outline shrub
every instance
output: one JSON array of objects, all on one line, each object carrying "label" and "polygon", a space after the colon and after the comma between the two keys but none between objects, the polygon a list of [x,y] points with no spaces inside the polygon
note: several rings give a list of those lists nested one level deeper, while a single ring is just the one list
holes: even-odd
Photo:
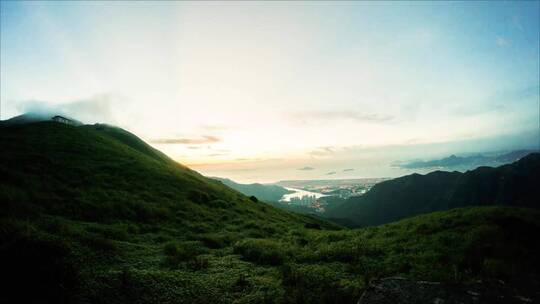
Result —
[{"label": "shrub", "polygon": [[193,232],[200,233],[204,233],[212,230],[212,228],[205,222],[197,222],[199,223],[195,223],[191,224],[191,227],[190,227]]},{"label": "shrub", "polygon": [[227,246],[231,243],[232,239],[230,235],[224,234],[208,233],[210,234],[204,234],[199,236],[199,240],[203,242],[208,248],[217,249],[222,248]]},{"label": "shrub", "polygon": [[280,268],[282,277],[282,283],[286,291],[286,302],[295,303],[354,303],[360,296],[360,282],[351,283],[350,280],[341,269],[342,265],[338,264],[318,265],[309,265],[287,264]]},{"label": "shrub", "polygon": [[43,222],[41,225],[41,229],[42,228],[50,233],[52,233],[62,235],[67,235],[71,233],[71,230],[69,225],[64,221],[62,221],[57,218],[53,218]]},{"label": "shrub", "polygon": [[322,230],[321,229],[321,228],[320,224],[316,223],[305,223],[305,228],[310,229]]},{"label": "shrub", "polygon": [[203,255],[198,255],[200,256],[197,256],[189,262],[189,265],[192,270],[200,270],[207,269],[209,266],[209,261],[208,257]]},{"label": "shrub", "polygon": [[208,193],[198,190],[190,190],[188,193],[188,199],[195,203],[200,204],[207,204],[211,201],[211,197]]},{"label": "shrub", "polygon": [[189,262],[195,260],[197,256],[203,254],[208,253],[208,248],[204,247],[201,242],[195,241],[190,241],[179,243],[173,241],[167,243],[164,247],[164,252],[166,256],[166,264],[172,267],[177,267],[180,263],[185,262]]},{"label": "shrub", "polygon": [[275,241],[264,239],[247,239],[236,243],[233,249],[233,253],[240,254],[245,259],[259,264],[276,265],[280,265],[286,260],[288,255],[286,247]]},{"label": "shrub", "polygon": [[126,226],[126,230],[128,234],[138,234],[140,233],[140,229],[137,225],[133,224],[127,224]]},{"label": "shrub", "polygon": [[81,242],[88,247],[92,249],[94,249],[104,253],[112,253],[116,251],[118,249],[115,242],[111,240],[101,236],[91,235],[83,235],[81,239]]},{"label": "shrub", "polygon": [[135,211],[136,219],[141,222],[154,222],[162,220],[167,219],[169,212],[167,208],[159,206],[148,204],[150,203],[139,203],[135,204],[132,204],[132,209]]},{"label": "shrub", "polygon": [[121,240],[127,240],[128,238],[128,234],[125,227],[121,226],[106,226],[102,225],[104,226],[90,226],[86,228],[87,231],[97,233],[108,239]]},{"label": "shrub", "polygon": [[259,225],[254,221],[250,221],[246,223],[243,226],[244,229],[255,229],[259,227]]},{"label": "shrub", "polygon": [[247,280],[245,274],[241,273],[235,281],[233,287],[235,291],[243,291],[251,286],[250,282]]},{"label": "shrub", "polygon": [[224,200],[220,199],[214,199],[216,200],[212,200],[207,204],[211,207],[218,208],[226,208],[230,206],[230,203]]}]

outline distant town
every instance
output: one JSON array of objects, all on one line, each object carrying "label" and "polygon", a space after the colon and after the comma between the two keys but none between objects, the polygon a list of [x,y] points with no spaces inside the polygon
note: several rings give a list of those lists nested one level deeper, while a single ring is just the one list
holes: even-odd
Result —
[{"label": "distant town", "polygon": [[321,213],[332,207],[341,203],[345,200],[353,196],[359,196],[364,194],[376,184],[389,179],[387,178],[364,178],[360,179],[349,179],[327,180],[290,180],[280,181],[274,184],[295,192],[283,195],[280,202],[289,205],[312,209],[312,211]]}]

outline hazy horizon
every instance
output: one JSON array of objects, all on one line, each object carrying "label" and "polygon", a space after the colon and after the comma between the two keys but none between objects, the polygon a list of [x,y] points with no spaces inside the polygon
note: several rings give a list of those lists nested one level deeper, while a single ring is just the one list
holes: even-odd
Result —
[{"label": "hazy horizon", "polygon": [[174,159],[206,175],[230,178],[239,182],[274,182],[287,179],[325,179],[399,176],[412,172],[390,166],[395,161],[411,159],[431,159],[450,155],[537,148],[540,142],[539,2],[122,2],[2,2],[0,42],[0,119],[4,120],[29,111],[66,114],[87,123],[101,122],[116,125],[131,131]]}]

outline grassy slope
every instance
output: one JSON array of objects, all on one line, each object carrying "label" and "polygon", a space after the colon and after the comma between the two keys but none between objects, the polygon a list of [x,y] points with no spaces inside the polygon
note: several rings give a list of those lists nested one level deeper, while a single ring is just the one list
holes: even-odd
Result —
[{"label": "grassy slope", "polygon": [[383,182],[374,186],[369,192],[362,196],[351,198],[340,206],[331,210],[325,215],[330,218],[344,218],[350,220],[355,227],[383,224],[416,215],[459,207],[472,206],[501,205],[539,208],[538,199],[540,195],[540,188],[536,185],[540,179],[540,154],[533,153],[516,162],[495,168],[487,167],[480,167],[465,173],[437,171],[424,175],[414,174]]},{"label": "grassy slope", "polygon": [[[488,208],[463,209],[428,215],[384,226],[358,230],[329,230],[337,227],[309,218],[284,212],[263,204],[251,201],[244,196],[173,162],[125,131],[103,126],[72,127],[54,123],[39,123],[0,129],[0,173],[3,178],[0,187],[0,266],[8,280],[0,297],[0,302],[162,303],[259,303],[263,302],[330,303],[355,303],[368,279],[398,274],[429,280],[469,280],[480,277],[511,278],[527,278],[540,272],[536,256],[540,253],[537,242],[531,238],[540,232],[539,213],[528,209]],[[17,292],[22,286],[27,292]]]}]

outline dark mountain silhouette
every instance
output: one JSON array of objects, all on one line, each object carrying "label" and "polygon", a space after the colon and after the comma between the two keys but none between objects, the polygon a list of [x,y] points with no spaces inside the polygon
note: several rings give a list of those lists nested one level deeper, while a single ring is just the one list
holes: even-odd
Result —
[{"label": "dark mountain silhouette", "polygon": [[517,206],[536,208],[540,207],[538,200],[540,196],[540,153],[532,153],[514,163],[495,168],[489,167],[481,167],[464,173],[439,171],[434,172],[424,175],[414,174],[379,183],[363,196],[351,198],[340,206],[328,212],[325,216],[329,218],[344,218],[354,222],[354,226],[363,226],[383,224],[415,215],[459,207],[496,205]]},{"label": "dark mountain silhouette", "polygon": [[408,169],[419,169],[436,168],[450,170],[455,169],[453,170],[473,169],[480,166],[498,166],[516,161],[529,154],[538,151],[536,150],[516,150],[507,153],[487,156],[481,154],[470,156],[465,156],[465,157],[453,155],[445,158],[427,161],[413,161],[400,164],[397,166]]}]

